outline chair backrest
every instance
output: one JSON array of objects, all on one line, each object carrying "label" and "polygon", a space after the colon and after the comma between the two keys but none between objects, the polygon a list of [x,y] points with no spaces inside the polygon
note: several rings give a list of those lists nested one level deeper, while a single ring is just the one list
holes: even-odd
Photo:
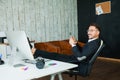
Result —
[{"label": "chair backrest", "polygon": [[80,62],[80,64],[78,66],[78,71],[80,71],[76,74],[80,74],[82,76],[88,76],[90,73],[92,69],[92,67],[99,54],[105,45],[104,44],[102,40],[101,39],[100,45],[97,51],[96,52],[91,58],[89,62],[84,62],[86,61]]},{"label": "chair backrest", "polygon": [[101,40],[100,45],[97,51],[96,52],[91,58],[89,62],[91,64],[93,64],[95,61],[97,57],[98,56],[105,45],[104,46],[103,40]]}]

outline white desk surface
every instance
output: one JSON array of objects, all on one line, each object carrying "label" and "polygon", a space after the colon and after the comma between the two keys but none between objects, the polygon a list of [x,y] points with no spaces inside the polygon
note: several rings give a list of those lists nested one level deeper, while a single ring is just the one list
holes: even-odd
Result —
[{"label": "white desk surface", "polygon": [[[63,62],[52,60],[48,61],[47,61],[44,68],[42,69],[37,69],[35,65],[31,64],[25,64],[28,66],[24,66],[29,68],[27,70],[23,70],[23,67],[17,67],[17,68],[7,65],[9,64],[0,65],[0,73],[1,77],[0,75],[0,80],[28,80],[36,78],[38,78],[46,76],[57,73],[62,72],[63,72],[68,69],[70,69],[76,67],[77,67],[77,65]],[[54,63],[57,65],[48,65],[52,63]]]}]

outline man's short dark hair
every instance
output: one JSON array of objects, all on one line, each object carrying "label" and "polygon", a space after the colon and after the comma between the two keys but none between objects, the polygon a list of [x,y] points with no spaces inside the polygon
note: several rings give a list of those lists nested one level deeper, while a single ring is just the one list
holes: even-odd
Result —
[{"label": "man's short dark hair", "polygon": [[99,30],[97,31],[101,31],[101,30],[99,25],[95,23],[91,23],[90,26],[95,26],[96,28],[97,29]]}]

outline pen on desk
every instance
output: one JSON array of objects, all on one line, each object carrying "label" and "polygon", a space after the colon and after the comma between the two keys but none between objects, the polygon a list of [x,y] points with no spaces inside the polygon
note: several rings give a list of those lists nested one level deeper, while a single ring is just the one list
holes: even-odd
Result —
[{"label": "pen on desk", "polygon": [[49,63],[50,66],[56,65],[56,63]]},{"label": "pen on desk", "polygon": [[28,68],[29,67],[25,67],[24,70],[27,70]]},{"label": "pen on desk", "polygon": [[23,67],[22,70],[26,71],[28,68],[29,67]]}]

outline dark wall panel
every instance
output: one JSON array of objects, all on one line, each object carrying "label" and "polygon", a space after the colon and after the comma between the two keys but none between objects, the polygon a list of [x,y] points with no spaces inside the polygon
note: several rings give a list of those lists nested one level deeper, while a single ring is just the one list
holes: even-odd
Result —
[{"label": "dark wall panel", "polygon": [[120,58],[120,46],[119,48],[120,44],[120,8],[119,10],[120,6],[120,0],[111,0],[111,13],[109,14],[97,15],[95,15],[95,3],[103,2],[104,1],[109,1],[107,0],[101,0],[96,2],[96,0],[78,0],[78,31],[79,31],[78,33],[79,37],[78,38],[79,40],[84,42],[87,41],[86,29],[89,25],[90,23],[95,22],[99,24],[101,28],[102,32],[101,33],[101,37],[104,41],[106,45],[106,46],[103,51],[101,55],[99,56],[109,57],[116,58]]}]

